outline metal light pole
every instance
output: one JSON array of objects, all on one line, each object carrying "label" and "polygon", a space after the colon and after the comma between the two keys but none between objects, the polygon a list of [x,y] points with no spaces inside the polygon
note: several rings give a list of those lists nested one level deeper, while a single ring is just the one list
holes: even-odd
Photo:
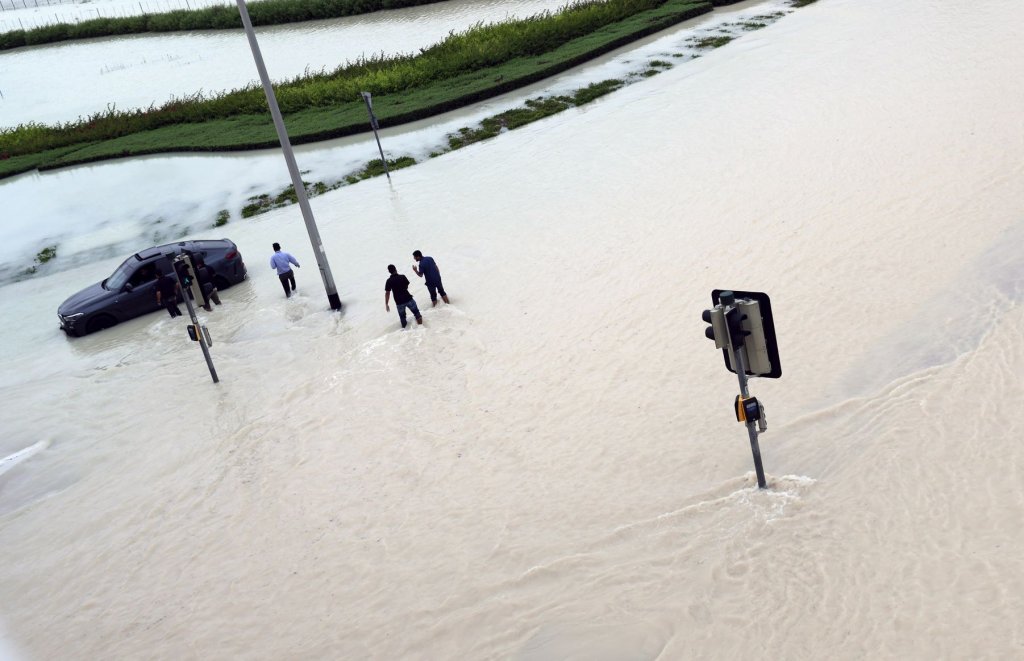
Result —
[{"label": "metal light pole", "polygon": [[328,262],[325,250],[314,219],[295,159],[293,151],[280,111],[256,38],[246,5],[244,0],[236,0],[243,24],[273,119],[299,205],[310,239],[327,294],[331,309],[338,310],[342,307]]}]

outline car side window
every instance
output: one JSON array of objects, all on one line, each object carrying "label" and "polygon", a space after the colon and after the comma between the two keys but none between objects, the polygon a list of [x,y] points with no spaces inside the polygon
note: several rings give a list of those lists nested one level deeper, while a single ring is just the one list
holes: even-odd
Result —
[{"label": "car side window", "polygon": [[141,265],[131,277],[129,281],[133,288],[137,288],[148,283],[155,281],[156,277],[155,270],[157,266],[153,263]]}]

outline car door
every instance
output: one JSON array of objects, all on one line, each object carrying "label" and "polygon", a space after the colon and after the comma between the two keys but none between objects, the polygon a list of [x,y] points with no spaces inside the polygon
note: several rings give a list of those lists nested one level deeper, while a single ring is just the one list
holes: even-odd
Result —
[{"label": "car door", "polygon": [[165,273],[171,272],[170,265],[165,258],[159,257],[140,262],[115,300],[115,312],[121,319],[128,319],[154,311],[160,308],[156,301],[155,285],[156,281],[156,270],[159,269]]}]

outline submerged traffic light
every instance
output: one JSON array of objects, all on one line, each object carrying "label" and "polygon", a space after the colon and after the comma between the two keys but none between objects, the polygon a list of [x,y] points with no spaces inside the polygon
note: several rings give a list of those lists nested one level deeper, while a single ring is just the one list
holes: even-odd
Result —
[{"label": "submerged traffic light", "polygon": [[702,318],[709,326],[704,333],[722,351],[727,369],[737,374],[741,393],[736,398],[733,406],[737,421],[744,423],[748,432],[759,488],[767,488],[757,438],[759,433],[767,429],[764,407],[756,398],[749,395],[747,375],[780,378],[781,370],[769,297],[766,293],[725,290],[712,290],[714,307],[703,311]]},{"label": "submerged traffic light", "polygon": [[195,275],[195,269],[191,259],[190,255],[183,252],[173,258],[173,264],[182,286],[183,290],[183,295],[188,295],[185,290],[191,291],[192,300],[197,301],[201,305],[204,299],[198,279]]},{"label": "submerged traffic light", "polygon": [[736,351],[744,348],[746,375],[770,378],[780,378],[781,371],[770,301],[767,294],[759,292],[716,290],[711,293],[715,308],[702,311],[702,319],[711,326],[705,329],[705,336],[715,341],[716,348],[722,349],[726,368],[735,373],[737,361]]}]

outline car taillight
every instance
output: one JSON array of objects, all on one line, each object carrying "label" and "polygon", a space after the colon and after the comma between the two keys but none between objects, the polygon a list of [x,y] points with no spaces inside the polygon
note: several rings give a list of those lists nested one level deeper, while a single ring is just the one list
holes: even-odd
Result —
[{"label": "car taillight", "polygon": [[238,254],[237,250],[232,250],[227,253],[225,257],[227,260],[231,260],[235,259],[238,255]]}]

